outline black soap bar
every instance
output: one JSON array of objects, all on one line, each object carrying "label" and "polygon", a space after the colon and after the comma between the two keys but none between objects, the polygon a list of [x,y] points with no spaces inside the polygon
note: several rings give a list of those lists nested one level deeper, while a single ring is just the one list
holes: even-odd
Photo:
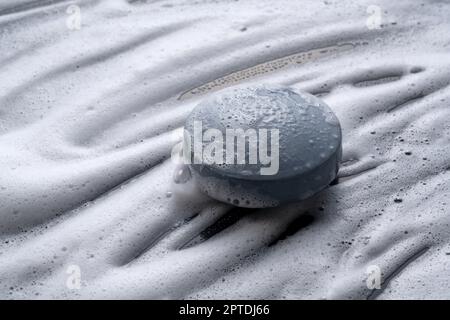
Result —
[{"label": "black soap bar", "polygon": [[291,88],[271,85],[259,85],[248,87],[238,86],[219,91],[197,105],[186,120],[183,149],[185,162],[189,164],[193,177],[202,190],[210,196],[221,201],[244,207],[266,207],[275,206],[288,202],[302,200],[316,193],[329,185],[336,177],[341,156],[341,129],[338,119],[329,107],[321,100],[309,94]]}]

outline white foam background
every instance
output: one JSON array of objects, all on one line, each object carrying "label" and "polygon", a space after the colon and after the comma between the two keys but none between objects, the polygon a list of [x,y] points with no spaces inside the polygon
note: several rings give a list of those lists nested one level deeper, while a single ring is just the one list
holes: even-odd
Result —
[{"label": "white foam background", "polygon": [[[261,1],[127,1],[123,0],[65,1],[3,0],[0,7],[0,298],[245,298],[308,299],[359,298],[449,298],[450,286],[450,181],[450,53],[450,5],[444,1]],[[336,113],[342,125],[344,150],[339,182],[307,201],[282,207],[243,213],[241,218],[208,238],[203,231],[235,209],[202,196],[191,183],[181,187],[171,182],[175,166],[169,159],[171,148],[177,142],[184,119],[197,102],[220,87],[251,82],[284,84],[321,96]],[[81,7],[82,30],[69,30],[66,25],[68,5],[76,3]],[[383,288],[374,292],[366,287],[367,268],[374,265],[382,271]],[[370,30],[366,24],[369,4],[381,7],[382,28]],[[83,284],[79,290],[66,287],[68,266],[79,265]],[[312,222],[279,239],[293,223],[311,215]],[[302,52],[302,57],[284,58]]]}]

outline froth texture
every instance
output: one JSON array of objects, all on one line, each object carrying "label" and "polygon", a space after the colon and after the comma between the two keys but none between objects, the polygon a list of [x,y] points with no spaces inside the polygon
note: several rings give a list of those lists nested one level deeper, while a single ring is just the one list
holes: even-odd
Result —
[{"label": "froth texture", "polygon": [[[166,1],[86,0],[75,1],[1,0],[0,11],[0,297],[4,299],[100,298],[345,299],[448,299],[450,290],[450,56],[450,9],[448,1],[382,0],[341,1],[329,0]],[[342,128],[343,150],[338,182],[308,199],[276,208],[248,209],[215,201],[198,190],[190,176],[170,160],[171,148],[180,141],[185,120],[196,105],[219,90],[234,85],[250,85],[268,83],[299,89],[319,97],[336,113]],[[81,30],[67,29],[68,5],[80,5]],[[367,285],[370,270],[380,270],[380,290]]]}]

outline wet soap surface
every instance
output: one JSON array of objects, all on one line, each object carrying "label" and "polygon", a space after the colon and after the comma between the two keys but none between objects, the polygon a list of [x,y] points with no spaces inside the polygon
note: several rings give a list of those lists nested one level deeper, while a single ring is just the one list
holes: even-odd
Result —
[{"label": "wet soap surface", "polygon": [[[217,92],[197,105],[187,118],[185,126],[186,138],[185,146],[188,146],[190,167],[195,171],[198,182],[206,193],[216,199],[246,207],[275,206],[284,203],[307,198],[327,186],[336,176],[341,154],[341,129],[338,120],[330,108],[319,99],[305,92],[299,92],[287,87],[262,84],[248,87],[238,86]],[[244,147],[239,153],[238,140],[246,141]],[[213,130],[217,137],[206,137],[207,130]],[[198,143],[203,152],[198,159]],[[196,131],[202,133],[201,140],[196,137]],[[209,147],[214,144],[214,152],[209,152]],[[235,151],[229,157],[230,148]],[[262,153],[268,159],[261,159]],[[221,156],[217,159],[213,159],[217,154]],[[230,131],[238,137],[231,136]],[[241,157],[243,163],[238,163]]]},{"label": "wet soap surface", "polygon": [[[183,1],[150,2],[130,1],[79,1],[83,20],[81,30],[66,29],[68,2],[60,1],[7,0],[0,3],[0,211],[0,297],[5,298],[344,298],[447,298],[450,287],[449,150],[450,76],[448,3],[431,1],[377,1],[382,16],[379,28],[367,28],[368,8],[374,2],[308,1],[201,1],[194,5]],[[340,182],[306,201],[272,209],[248,210],[215,202],[201,195],[189,181],[176,184],[172,178],[177,166],[168,160],[173,145],[181,139],[179,129],[197,103],[223,86],[264,82],[290,86],[320,96],[339,117],[343,134],[343,161],[339,174]],[[375,291],[366,286],[367,272],[375,266],[382,272],[383,289]],[[78,265],[81,275],[81,289],[66,286],[68,277]]]},{"label": "wet soap surface", "polygon": [[[256,165],[249,163],[249,146],[247,140],[245,164],[231,163],[234,165],[212,164],[208,165],[213,171],[226,176],[256,180],[270,180],[286,178],[305,173],[320,165],[340,149],[341,131],[338,120],[329,107],[317,98],[307,93],[296,92],[289,88],[271,85],[256,85],[252,87],[234,87],[216,93],[209,98],[201,102],[192,112],[187,119],[185,127],[193,137],[194,131],[194,122],[198,121],[202,123],[203,130],[216,129],[221,132],[226,144],[226,130],[256,130],[258,140],[256,144],[258,153],[261,142],[267,145],[267,155],[271,152],[270,148],[272,144],[270,140],[271,131],[276,129],[279,134],[278,142],[279,164],[279,170],[273,174],[261,174],[261,167],[265,167],[258,157]],[[260,139],[260,129],[267,130],[267,139]],[[221,151],[226,154],[226,147]],[[190,152],[194,153],[193,145]]]}]

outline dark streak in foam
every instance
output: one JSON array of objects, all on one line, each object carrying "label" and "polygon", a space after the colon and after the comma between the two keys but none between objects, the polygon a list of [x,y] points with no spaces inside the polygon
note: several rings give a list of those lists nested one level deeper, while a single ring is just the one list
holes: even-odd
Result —
[{"label": "dark streak in foam", "polygon": [[379,166],[377,166],[373,167],[367,168],[353,174],[348,175],[344,176],[338,176],[339,182],[340,183],[342,183],[352,179],[356,178],[373,170],[377,168]]},{"label": "dark streak in foam", "polygon": [[309,92],[313,95],[317,97],[323,97],[329,94],[332,91],[318,91],[316,92]]},{"label": "dark streak in foam", "polygon": [[292,222],[289,225],[284,232],[283,232],[274,240],[268,245],[269,247],[275,245],[279,242],[295,234],[302,229],[303,229],[310,225],[314,221],[314,217],[307,212],[306,212],[302,214]]},{"label": "dark streak in foam", "polygon": [[423,72],[425,69],[423,67],[417,66],[415,66],[410,69],[410,73],[414,74],[417,73]]},{"label": "dark streak in foam", "polygon": [[[148,0],[126,0],[128,3],[133,5],[146,4],[150,1]],[[152,5],[159,2],[163,2],[160,0],[153,0],[151,3]]]},{"label": "dark streak in foam", "polygon": [[425,95],[421,93],[400,103],[392,107],[387,110],[387,113],[394,111],[412,104],[425,97]]},{"label": "dark streak in foam", "polygon": [[213,224],[204,230],[198,235],[187,242],[179,248],[179,250],[186,249],[194,246],[204,242],[234,224],[242,218],[247,215],[257,210],[253,209],[236,207],[221,217]]},{"label": "dark streak in foam", "polygon": [[124,265],[129,263],[137,259],[157,245],[162,240],[168,235],[177,229],[184,225],[185,225],[194,219],[200,214],[198,212],[193,215],[179,222],[174,224],[172,227],[165,230],[160,233],[155,237],[152,238],[150,242],[131,258],[125,259],[128,260],[123,263],[120,265]]},{"label": "dark streak in foam", "polygon": [[377,298],[378,296],[382,294],[389,284],[391,280],[395,278],[398,275],[411,263],[416,260],[424,254],[424,253],[428,251],[429,247],[423,247],[417,251],[408,258],[401,264],[391,273],[388,275],[382,283],[380,289],[375,289],[368,295],[367,299],[369,300],[373,300]]},{"label": "dark streak in foam", "polygon": [[349,43],[344,43],[327,47],[317,48],[307,51],[303,51],[277,58],[240,70],[235,71],[199,86],[184,92],[178,97],[178,100],[183,100],[195,96],[204,94],[212,91],[231,86],[261,75],[278,71],[293,65],[302,64],[320,59],[320,58],[340,52],[349,50],[355,47],[355,44]]},{"label": "dark streak in foam", "polygon": [[11,14],[22,13],[31,10],[40,8],[45,9],[43,8],[49,7],[56,4],[65,3],[69,2],[69,0],[41,0],[40,2],[36,1],[28,2],[10,7],[5,8],[1,10],[0,11],[0,16],[5,16]]},{"label": "dark streak in foam", "polygon": [[392,75],[390,76],[380,77],[372,79],[364,80],[357,82],[353,83],[354,86],[359,88],[373,86],[387,83],[397,81],[401,79],[402,75]]}]

